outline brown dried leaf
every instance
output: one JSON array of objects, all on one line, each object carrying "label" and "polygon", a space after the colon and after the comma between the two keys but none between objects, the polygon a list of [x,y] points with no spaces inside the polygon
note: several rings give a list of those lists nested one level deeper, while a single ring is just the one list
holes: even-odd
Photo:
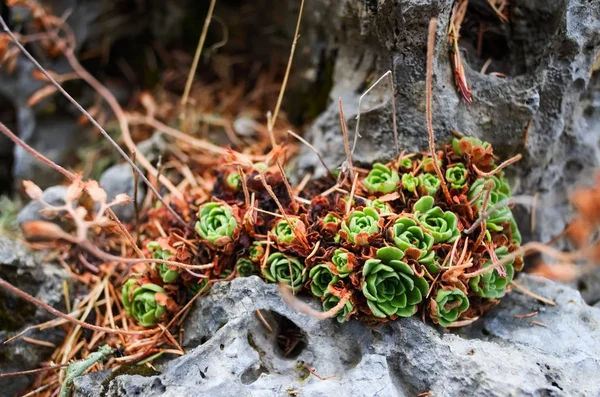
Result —
[{"label": "brown dried leaf", "polygon": [[42,189],[38,187],[35,183],[29,180],[25,180],[24,179],[23,184],[25,191],[25,193],[33,200],[38,200],[42,199],[43,193]]},{"label": "brown dried leaf", "polygon": [[69,241],[73,241],[73,237],[68,234],[59,226],[53,223],[45,221],[31,221],[22,224],[21,227],[24,234],[27,239],[48,239],[53,240],[60,239],[64,239]]},{"label": "brown dried leaf", "polygon": [[85,188],[90,196],[95,202],[102,203],[106,203],[107,195],[105,191],[101,188],[97,181],[91,180],[84,183]]}]

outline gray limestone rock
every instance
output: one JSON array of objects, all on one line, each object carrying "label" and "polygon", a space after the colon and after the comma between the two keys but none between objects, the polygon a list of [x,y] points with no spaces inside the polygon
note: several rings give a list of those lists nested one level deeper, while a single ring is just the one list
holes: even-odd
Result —
[{"label": "gray limestone rock", "polygon": [[[20,225],[30,221],[43,220],[53,220],[45,216],[39,211],[45,207],[40,202],[36,201],[31,201],[19,211],[17,218],[17,223]],[[65,201],[64,200],[67,189],[66,186],[58,185],[47,188],[43,193],[42,197],[46,203],[57,206],[64,205]]]},{"label": "gray limestone rock", "polygon": [[[135,191],[135,187],[132,167],[127,163],[123,163],[111,167],[104,172],[100,178],[99,182],[100,186],[104,189],[107,194],[109,203],[118,194],[124,193],[133,199]],[[134,203],[132,202],[126,205],[120,205],[112,207],[112,209],[120,220],[124,222],[131,222],[134,218]],[[145,186],[142,180],[138,177],[137,201],[140,206],[144,198]]]},{"label": "gray limestone rock", "polygon": [[[103,383],[108,373],[76,379],[76,396],[178,396],[190,394],[217,396],[278,396],[295,393],[308,396],[350,395],[359,396],[412,396],[429,391],[437,396],[586,396],[600,393],[596,375],[600,369],[600,310],[587,306],[577,291],[540,278],[523,275],[519,281],[527,288],[557,302],[555,307],[544,305],[514,290],[506,296],[500,305],[478,322],[455,333],[447,333],[416,318],[401,319],[372,329],[355,321],[343,325],[331,320],[320,321],[294,311],[283,302],[273,285],[266,285],[257,277],[235,279],[230,283],[217,283],[209,296],[198,301],[185,324],[184,346],[189,349],[186,355],[169,362],[159,368],[161,374],[156,376],[122,375]],[[266,328],[255,314],[258,308],[274,332]],[[536,317],[518,319],[515,315],[539,311]],[[324,381],[309,372],[312,368]]]},{"label": "gray limestone rock", "polygon": [[[69,279],[68,273],[57,265],[45,262],[44,258],[45,254],[41,252],[32,253],[22,244],[0,236],[0,278],[56,308],[64,311],[64,303],[62,291],[62,282]],[[0,340],[4,341],[29,326],[39,324],[54,318],[48,312],[0,289]],[[32,344],[19,339],[7,344],[0,344],[0,373],[6,373],[34,369],[53,352],[52,348]],[[21,376],[0,380],[0,388],[2,396],[13,396],[21,393],[32,381],[31,377]],[[65,335],[61,328],[51,328],[44,331],[30,331],[27,336],[57,344],[62,342]]]}]

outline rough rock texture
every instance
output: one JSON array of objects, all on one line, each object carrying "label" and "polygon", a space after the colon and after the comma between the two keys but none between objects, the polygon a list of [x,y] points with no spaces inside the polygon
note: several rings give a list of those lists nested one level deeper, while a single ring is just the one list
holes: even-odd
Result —
[{"label": "rough rock texture", "polygon": [[[472,89],[473,105],[467,105],[457,92],[451,67],[447,33],[453,0],[436,1],[398,0],[393,1],[325,0],[307,0],[300,44],[309,45],[311,55],[334,54],[333,86],[327,110],[317,119],[308,132],[311,142],[323,155],[330,167],[339,167],[345,159],[337,99],[342,97],[351,140],[353,139],[359,96],[387,70],[393,70],[400,148],[410,151],[426,150],[425,85],[427,29],[430,18],[438,18],[433,77],[433,119],[437,142],[442,143],[451,139],[451,129],[489,141],[503,159],[523,152],[524,159],[510,171],[516,194],[541,193],[540,201],[545,207],[538,217],[537,230],[527,237],[547,241],[563,229],[570,210],[566,202],[569,188],[589,176],[590,170],[600,165],[600,113],[598,72],[592,73],[592,65],[600,49],[600,2],[584,0],[517,0],[511,2],[511,24],[501,24],[485,1],[471,1],[462,29],[461,49],[467,79]],[[379,159],[391,159],[394,154],[390,88],[385,81],[363,99],[359,139],[354,156],[355,162],[367,164]],[[307,148],[298,161],[301,169],[319,168],[319,160]],[[479,21],[486,25],[480,58],[475,50]],[[493,60],[487,72],[502,72],[508,76],[501,78],[478,72],[489,57]],[[521,216],[521,228],[528,235],[528,216]],[[289,4],[289,18],[293,20],[296,1]],[[523,148],[525,129],[531,121],[527,143]],[[328,38],[322,39],[325,30]]]},{"label": "rough rock texture", "polygon": [[[495,310],[473,326],[461,330],[460,334],[447,333],[415,318],[403,319],[372,329],[355,321],[341,325],[332,320],[319,321],[290,309],[280,298],[274,285],[266,285],[257,277],[236,279],[230,283],[217,283],[209,297],[199,300],[187,321],[184,345],[189,348],[202,344],[185,355],[164,365],[159,376],[122,375],[102,384],[103,376],[85,377],[76,380],[76,396],[178,396],[200,392],[204,395],[220,396],[237,395],[281,396],[293,390],[304,396],[353,395],[358,396],[413,396],[430,390],[435,396],[586,396],[600,393],[596,375],[600,369],[600,310],[587,306],[577,291],[540,278],[524,276],[519,281],[528,288],[558,302],[556,307],[545,306],[518,292],[511,292]],[[277,341],[293,332],[304,337],[286,357]],[[260,309],[275,332],[269,332],[256,316],[255,309]],[[310,365],[321,377],[334,377],[322,381],[309,373],[305,364]],[[514,316],[533,311],[541,312],[536,317],[519,319]],[[532,319],[548,326],[532,325]]]},{"label": "rough rock texture", "polygon": [[[50,220],[39,211],[45,207],[39,201],[31,201],[21,209],[17,217],[17,223],[21,225],[26,222],[38,220]],[[58,186],[53,186],[44,190],[42,197],[45,202],[51,205],[60,206],[65,204],[64,198],[67,190],[67,186],[57,185]]]},{"label": "rough rock texture", "polygon": [[[19,58],[14,72],[10,73],[4,68],[0,69],[0,102],[8,104],[12,107],[14,122],[10,127],[22,139],[31,146],[59,164],[66,164],[68,157],[72,155],[74,150],[84,141],[85,136],[77,122],[76,114],[57,96],[52,96],[31,107],[27,106],[27,101],[34,93],[46,84],[31,77],[35,67],[23,58]],[[44,187],[48,187],[62,180],[61,175],[35,159],[21,147],[14,146],[3,134],[0,138],[0,145],[6,148],[13,148],[14,159],[12,177],[16,180],[29,179]],[[45,66],[59,73],[64,69],[64,65],[51,64]],[[2,150],[4,157],[9,155]]]},{"label": "rough rock texture", "polygon": [[[127,163],[123,163],[111,167],[103,173],[99,181],[100,186],[104,189],[107,194],[109,203],[117,194],[126,193],[129,197],[134,198],[135,188],[133,173],[131,166]],[[119,219],[124,222],[128,222],[134,219],[134,202],[125,205],[113,206],[113,210]],[[144,196],[145,186],[141,180],[138,180],[137,201],[141,206]]]},{"label": "rough rock texture", "polygon": [[[62,292],[62,284],[64,280],[68,280],[68,273],[57,265],[49,264],[44,261],[45,254],[40,252],[32,253],[22,244],[0,237],[0,277],[21,289],[54,307],[64,310],[64,302]],[[38,324],[54,318],[42,309],[17,298],[0,289],[0,340],[4,341],[29,326]],[[29,343],[20,339],[7,344],[0,344],[0,373],[16,372],[35,368],[52,353],[53,349]],[[0,394],[4,396],[12,396],[18,394],[28,386],[32,378],[22,376],[0,380]],[[37,331],[27,333],[29,337],[54,343],[61,343],[64,337],[64,332],[56,327],[41,332]]]}]

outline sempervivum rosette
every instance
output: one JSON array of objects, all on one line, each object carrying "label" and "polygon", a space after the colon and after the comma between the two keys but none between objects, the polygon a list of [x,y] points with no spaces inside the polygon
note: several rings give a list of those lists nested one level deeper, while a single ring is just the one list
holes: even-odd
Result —
[{"label": "sempervivum rosette", "polygon": [[249,248],[249,259],[254,262],[259,262],[263,257],[265,253],[265,249],[262,244],[263,243],[259,242],[255,241]]},{"label": "sempervivum rosette", "polygon": [[[304,225],[298,218],[289,218],[289,222],[285,219],[279,220],[271,231],[271,232],[275,237],[278,243],[290,243],[296,236],[294,231],[301,232],[305,230]],[[292,225],[291,227],[290,222]]]},{"label": "sempervivum rosette", "polygon": [[445,176],[446,180],[453,189],[459,190],[463,188],[467,185],[468,173],[467,169],[465,167],[463,163],[458,163],[451,167],[447,168]]},{"label": "sempervivum rosette", "polygon": [[[346,321],[351,313],[354,311],[354,306],[349,299],[344,305],[340,311],[338,311],[335,317],[340,324]],[[322,304],[324,311],[328,311],[334,309],[341,299],[337,296],[327,292],[324,299]]]},{"label": "sempervivum rosette", "polygon": [[236,219],[232,212],[231,208],[227,205],[215,202],[209,202],[200,207],[198,215],[198,220],[195,226],[196,231],[201,238],[217,246],[223,246],[231,241],[234,233],[238,226]]},{"label": "sempervivum rosette", "polygon": [[[470,279],[469,284],[472,290],[478,295],[485,298],[500,298],[504,296],[506,288],[512,280],[514,276],[513,260],[511,262],[504,264],[501,269],[493,269]],[[494,253],[498,260],[510,254],[507,247],[501,247],[496,249]],[[482,265],[482,270],[492,265],[493,261],[489,259]]]},{"label": "sempervivum rosette", "polygon": [[[157,265],[159,274],[164,283],[170,283],[174,281],[178,278],[179,273],[178,272],[177,267],[171,267],[164,263],[158,263]],[[152,242],[148,243],[147,247],[153,253],[153,258],[157,259],[168,260],[175,255],[168,249],[163,249],[157,240]]]},{"label": "sempervivum rosette", "polygon": [[166,306],[159,304],[156,298],[156,293],[165,293],[164,289],[156,284],[148,283],[139,285],[136,279],[131,278],[123,285],[121,299],[127,314],[133,317],[141,326],[148,327],[155,325],[158,321],[166,312]]},{"label": "sempervivum rosette", "polygon": [[433,245],[434,239],[432,235],[424,231],[413,219],[401,217],[396,220],[391,229],[391,234],[395,244],[406,256],[414,259],[424,264],[430,264],[435,259],[435,253],[431,250]]},{"label": "sempervivum rosette", "polygon": [[344,278],[348,276],[352,272],[354,268],[354,254],[351,253],[343,249],[336,249],[332,255],[331,260],[340,278]]},{"label": "sempervivum rosette", "polygon": [[330,268],[328,264],[319,264],[313,267],[312,267],[309,273],[309,277],[311,280],[311,291],[314,295],[318,297],[322,297],[327,291],[329,286],[335,283],[338,279],[338,277],[334,275]]},{"label": "sempervivum rosette", "polygon": [[435,322],[445,327],[449,326],[453,322],[459,319],[460,315],[468,309],[470,304],[468,298],[464,292],[457,288],[451,290],[439,289],[434,299],[432,299],[430,307],[432,318]]},{"label": "sempervivum rosette", "polygon": [[420,190],[422,194],[426,194],[432,196],[436,194],[441,184],[441,182],[437,175],[428,173],[424,173],[418,176]]},{"label": "sempervivum rosette", "polygon": [[463,137],[460,139],[454,138],[452,143],[454,152],[455,155],[462,156],[466,154],[470,156],[470,162],[483,171],[489,171],[492,167],[494,163],[494,159],[493,150],[490,144],[473,137]]},{"label": "sempervivum rosette", "polygon": [[494,210],[486,219],[486,226],[488,230],[496,232],[506,232],[503,225],[508,223],[510,227],[513,241],[520,245],[521,241],[521,236],[516,225],[512,212],[509,207],[509,199],[511,195],[510,188],[506,180],[502,177],[491,176],[489,177],[477,179],[471,186],[468,192],[468,200],[475,200],[474,204],[477,209],[481,210],[488,186],[491,184],[492,188],[490,194],[487,209],[497,204],[502,203],[500,207]]},{"label": "sempervivum rosette", "polygon": [[414,206],[414,216],[423,227],[430,231],[434,239],[434,243],[453,243],[460,234],[458,227],[458,219],[456,215],[449,211],[444,212],[440,207],[433,207],[434,203],[433,197],[429,196],[425,196],[418,200]]},{"label": "sempervivum rosette", "polygon": [[399,249],[394,247],[384,247],[377,251],[377,259],[369,259],[364,263],[363,274],[362,291],[374,316],[382,318],[393,316],[410,317],[417,311],[416,307],[426,296],[429,286],[426,280],[422,277],[417,276],[408,264],[402,261],[403,255]]},{"label": "sempervivum rosette", "polygon": [[380,193],[385,194],[395,191],[397,185],[400,180],[398,172],[395,171],[384,165],[376,162],[367,176],[363,181],[363,184],[370,194]]},{"label": "sempervivum rosette", "polygon": [[360,211],[354,211],[349,216],[342,224],[340,234],[346,241],[359,245],[367,245],[369,236],[380,232],[379,219],[379,214],[374,208],[367,207]]},{"label": "sempervivum rosette", "polygon": [[295,292],[301,289],[308,276],[304,265],[298,258],[290,257],[278,252],[276,252],[269,256],[266,262],[266,266],[262,268],[262,273],[265,278],[270,281],[289,285]]},{"label": "sempervivum rosette", "polygon": [[403,189],[413,193],[415,192],[419,184],[419,179],[416,177],[408,173],[404,173],[406,174],[403,174],[401,180],[401,184]]},{"label": "sempervivum rosette", "polygon": [[235,267],[238,275],[241,277],[246,277],[250,276],[254,273],[255,269],[255,263],[251,260],[248,258],[239,258],[236,263]]}]

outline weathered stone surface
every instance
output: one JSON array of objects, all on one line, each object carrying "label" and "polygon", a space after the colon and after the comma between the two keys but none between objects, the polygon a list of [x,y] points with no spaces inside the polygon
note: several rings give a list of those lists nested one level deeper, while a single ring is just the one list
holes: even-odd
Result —
[{"label": "weathered stone surface", "polygon": [[[127,163],[123,163],[111,167],[103,173],[99,181],[100,186],[104,189],[107,194],[109,202],[119,194],[124,193],[133,199],[135,195],[135,187],[132,167]],[[133,202],[126,205],[120,205],[111,207],[119,219],[124,222],[129,222],[133,220],[135,212]],[[137,202],[141,205],[144,197],[145,187],[144,183],[138,177]]]},{"label": "weathered stone surface", "polygon": [[[54,307],[64,310],[64,301],[62,295],[63,281],[68,279],[68,273],[57,265],[49,264],[44,261],[44,252],[32,253],[22,244],[0,236],[0,277],[21,289]],[[45,311],[10,294],[0,289],[0,340],[4,341],[29,326],[45,322],[54,317]],[[52,348],[31,344],[20,339],[7,344],[0,344],[0,373],[7,373],[37,368],[42,360],[47,359],[52,352]],[[21,393],[30,383],[33,378],[22,376],[0,380],[0,388],[2,396],[12,396]],[[64,337],[64,332],[56,327],[47,330],[30,332],[27,336],[53,343],[61,343]]]},{"label": "weathered stone surface", "polygon": [[[329,54],[335,49],[335,64],[329,106],[308,130],[309,140],[323,155],[330,167],[339,167],[345,159],[337,99],[342,96],[351,141],[353,137],[359,96],[385,71],[393,70],[400,150],[427,150],[427,135],[425,115],[425,84],[427,28],[431,17],[438,17],[433,77],[433,119],[437,143],[450,141],[452,129],[490,141],[502,159],[523,152],[524,159],[508,171],[517,194],[541,193],[540,202],[545,205],[534,233],[528,233],[528,210],[522,210],[520,223],[526,238],[547,241],[563,229],[569,214],[568,193],[574,184],[580,182],[580,175],[600,166],[600,107],[598,98],[599,74],[591,69],[600,48],[600,3],[581,0],[520,0],[511,2],[511,24],[502,24],[485,1],[471,1],[461,32],[463,37],[460,43],[467,79],[472,89],[473,105],[468,105],[460,97],[453,79],[447,30],[453,1],[445,0],[436,2],[405,0],[379,2],[307,0],[300,45],[309,43],[312,53]],[[393,158],[394,152],[390,88],[384,80],[379,87],[369,93],[363,101],[359,140],[353,157],[356,163],[369,164],[376,160]],[[306,147],[297,161],[301,170],[321,167],[319,161]],[[480,20],[485,25],[481,58],[476,52],[477,32]],[[508,76],[501,78],[478,72],[488,58],[493,59],[488,72],[502,72]],[[527,143],[523,148],[525,129],[531,121]],[[293,18],[293,6],[289,5],[289,19]],[[322,31],[327,31],[327,39],[319,38]]]},{"label": "weathered stone surface", "polygon": [[[44,205],[38,201],[31,201],[21,209],[17,217],[17,223],[20,225],[30,221],[43,220],[53,220],[45,216],[40,212],[44,207]],[[58,186],[53,186],[44,190],[42,197],[45,202],[51,205],[60,206],[65,204],[65,195],[67,190],[67,186],[57,185]]]},{"label": "weathered stone surface", "polygon": [[[416,318],[402,319],[372,329],[354,321],[341,325],[332,320],[319,321],[293,311],[281,300],[274,285],[266,285],[257,277],[235,279],[230,283],[217,283],[209,297],[199,300],[186,323],[184,345],[192,349],[184,356],[164,365],[159,376],[148,377],[124,375],[103,384],[98,376],[78,378],[76,396],[107,396],[177,396],[195,393],[217,396],[240,395],[280,396],[292,391],[308,396],[354,395],[359,396],[412,396],[428,391],[437,396],[584,396],[600,394],[600,388],[595,375],[600,369],[600,310],[587,306],[577,291],[543,279],[524,275],[519,281],[526,287],[557,302],[555,307],[547,306],[515,291],[509,294],[498,307],[472,326],[462,329],[459,334],[447,333]],[[286,357],[277,342],[283,335],[290,335],[293,329],[303,335],[302,341]],[[274,332],[270,332],[258,319],[255,310],[260,309]],[[330,379],[321,380],[309,373],[304,364],[310,365],[320,376]],[[514,316],[539,311],[536,317],[519,319]],[[544,325],[532,325],[532,319]]]}]

